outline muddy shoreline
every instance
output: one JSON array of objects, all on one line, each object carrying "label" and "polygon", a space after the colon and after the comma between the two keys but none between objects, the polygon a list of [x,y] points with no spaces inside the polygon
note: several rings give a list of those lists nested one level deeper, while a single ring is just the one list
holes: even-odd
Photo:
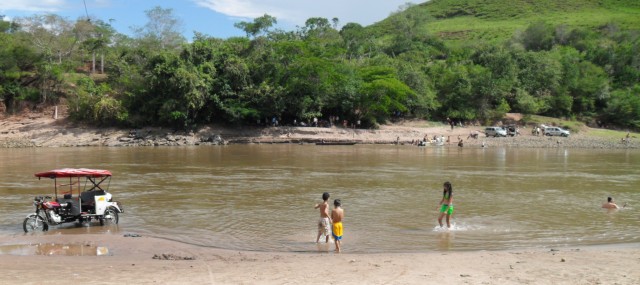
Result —
[{"label": "muddy shoreline", "polygon": [[[321,142],[350,142],[360,144],[394,144],[411,146],[425,138],[430,142],[436,137],[442,137],[442,143],[427,143],[426,147],[458,147],[458,143],[461,139],[464,147],[504,147],[527,148],[581,148],[604,149],[640,149],[640,140],[634,137],[627,142],[623,142],[619,139],[607,139],[588,135],[588,131],[582,131],[567,138],[536,136],[531,135],[529,129],[523,128],[520,136],[501,138],[485,137],[482,126],[456,127],[452,129],[447,125],[423,121],[405,121],[381,126],[377,129],[357,129],[337,127],[326,128],[316,127],[244,127],[206,126],[192,132],[176,131],[165,128],[120,129],[94,127],[70,122],[68,119],[53,119],[41,114],[36,115],[7,117],[0,120],[0,148],[51,147],[125,147],[182,146],[244,144],[313,144]],[[470,137],[471,133],[478,133],[477,139]]]},{"label": "muddy shoreline", "polygon": [[4,269],[0,280],[1,284],[55,284],[61,281],[77,283],[108,284],[309,284],[323,282],[330,284],[638,284],[640,280],[638,270],[638,258],[640,251],[637,247],[604,246],[498,251],[451,251],[420,253],[338,254],[331,252],[298,253],[276,252],[247,252],[195,246],[161,238],[147,236],[131,237],[117,233],[111,234],[51,235],[24,235],[0,236],[0,245],[33,244],[49,245],[49,248],[59,248],[65,245],[76,245],[88,248],[99,247],[108,248],[108,253],[101,256],[73,256],[44,252],[38,255],[0,255],[0,265]]}]

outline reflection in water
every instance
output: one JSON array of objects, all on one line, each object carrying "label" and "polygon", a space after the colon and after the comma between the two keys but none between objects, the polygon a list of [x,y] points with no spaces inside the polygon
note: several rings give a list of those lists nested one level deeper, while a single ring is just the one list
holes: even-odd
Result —
[{"label": "reflection in water", "polygon": [[320,252],[330,252],[333,248],[334,245],[333,242],[319,242],[321,243],[316,243],[317,251]]},{"label": "reflection in water", "polygon": [[44,255],[49,256],[53,255],[62,256],[100,256],[109,254],[108,248],[99,246],[79,244],[66,244],[45,243],[41,244],[17,245],[6,245],[0,246],[0,255],[18,255],[22,256],[31,255]]},{"label": "reflection in water", "polygon": [[[640,151],[611,151],[552,148],[548,149],[427,147],[366,145],[358,146],[272,145],[235,145],[226,146],[122,148],[0,149],[0,168],[3,178],[0,182],[0,234],[21,233],[22,221],[32,209],[33,196],[52,193],[50,180],[36,180],[32,173],[62,167],[106,168],[114,173],[110,188],[115,200],[122,202],[128,211],[121,215],[118,227],[52,227],[48,233],[129,232],[158,236],[199,245],[234,249],[313,252],[322,251],[315,243],[317,212],[313,207],[324,191],[331,192],[331,199],[341,198],[345,211],[344,252],[399,252],[433,250],[451,250],[500,249],[640,242],[640,230],[637,211],[631,202],[640,200]],[[456,212],[452,221],[463,229],[445,233],[434,232],[443,181],[453,182]],[[621,203],[630,201],[630,206],[616,213],[607,214],[600,206],[607,196],[612,196]]]},{"label": "reflection in water", "polygon": [[445,231],[438,232],[438,240],[439,238],[438,249],[441,250],[449,250],[453,248],[453,244],[454,234],[452,231],[445,230]]}]

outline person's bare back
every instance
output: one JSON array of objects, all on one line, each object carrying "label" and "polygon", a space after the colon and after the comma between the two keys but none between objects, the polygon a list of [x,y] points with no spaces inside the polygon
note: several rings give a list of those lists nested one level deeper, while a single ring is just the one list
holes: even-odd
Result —
[{"label": "person's bare back", "polygon": [[343,235],[343,226],[342,222],[344,217],[344,211],[342,207],[341,208],[341,203],[340,199],[334,199],[334,208],[331,213],[332,227],[332,236],[334,237],[336,248],[336,252],[341,253],[341,242]]},{"label": "person's bare back", "polygon": [[329,205],[326,200],[322,203],[320,203],[316,205],[316,208],[319,208],[321,218],[328,218],[329,216]]},{"label": "person's bare back", "polygon": [[338,207],[333,209],[331,215],[332,222],[335,223],[342,222],[342,221],[344,217],[344,211],[342,208]]},{"label": "person's bare back", "polygon": [[619,209],[619,206],[614,202],[613,198],[609,197],[608,198],[607,202],[602,205],[602,208],[609,209]]},{"label": "person's bare back", "polygon": [[328,243],[330,235],[331,227],[331,220],[329,216],[329,207],[328,200],[331,195],[327,192],[322,194],[323,202],[315,205],[315,209],[319,209],[320,214],[320,218],[318,222],[318,233],[316,243],[318,243],[321,236],[324,235],[326,236],[326,242]]}]

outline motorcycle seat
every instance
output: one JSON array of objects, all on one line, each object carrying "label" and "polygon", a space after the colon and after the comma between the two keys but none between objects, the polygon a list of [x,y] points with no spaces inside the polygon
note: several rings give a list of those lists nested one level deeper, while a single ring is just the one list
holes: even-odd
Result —
[{"label": "motorcycle seat", "polygon": [[57,199],[59,204],[66,204],[65,208],[69,208],[72,214],[77,215],[81,212],[80,211],[78,200],[77,198],[65,198],[61,199]]}]

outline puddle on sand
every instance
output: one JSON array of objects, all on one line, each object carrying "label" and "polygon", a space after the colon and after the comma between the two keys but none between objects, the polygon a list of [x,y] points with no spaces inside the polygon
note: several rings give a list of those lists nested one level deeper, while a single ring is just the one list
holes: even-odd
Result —
[{"label": "puddle on sand", "polygon": [[20,256],[37,255],[41,255],[50,256],[54,255],[59,256],[101,256],[109,254],[108,248],[99,246],[78,244],[66,244],[44,243],[39,244],[31,244],[9,245],[0,245],[0,255],[16,255]]}]

